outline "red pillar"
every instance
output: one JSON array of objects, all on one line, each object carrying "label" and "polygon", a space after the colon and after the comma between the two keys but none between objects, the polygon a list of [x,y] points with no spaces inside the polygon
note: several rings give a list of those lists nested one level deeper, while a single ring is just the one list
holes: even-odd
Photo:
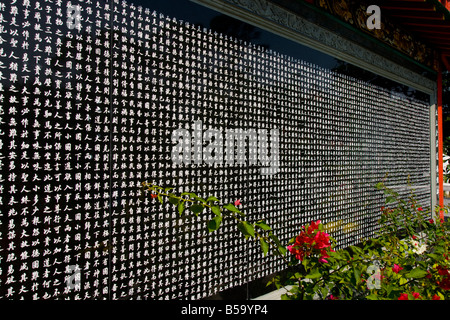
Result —
[{"label": "red pillar", "polygon": [[[440,61],[437,79],[437,101],[438,123],[438,167],[439,179],[438,177],[439,183],[439,206],[444,207],[444,199],[443,176],[443,130],[442,107],[442,72],[441,63]],[[440,219],[443,220],[444,218],[444,212],[440,210]]]}]

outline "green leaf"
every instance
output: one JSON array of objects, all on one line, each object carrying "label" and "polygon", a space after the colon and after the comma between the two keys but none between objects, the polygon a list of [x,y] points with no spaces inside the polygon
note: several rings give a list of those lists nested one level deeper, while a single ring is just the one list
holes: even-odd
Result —
[{"label": "green leaf", "polygon": [[203,203],[206,203],[206,200],[194,194],[192,197],[194,198],[192,199],[199,201]]},{"label": "green leaf", "polygon": [[239,212],[239,211],[234,205],[230,203],[231,204],[224,205],[224,208],[230,211],[235,212]]},{"label": "green leaf", "polygon": [[157,197],[161,204],[163,204],[163,199],[161,195],[159,193]]},{"label": "green leaf", "polygon": [[174,205],[178,205],[178,204],[180,200],[177,198],[170,196],[169,198],[169,202],[173,204]]},{"label": "green leaf", "polygon": [[287,249],[283,246],[279,245],[277,248],[279,253],[283,256],[286,255],[287,251]]},{"label": "green leaf", "polygon": [[[271,232],[270,231],[269,236],[277,245],[277,246],[281,247],[282,245],[279,239]],[[294,239],[295,241],[295,236]]]},{"label": "green leaf", "polygon": [[216,201],[219,202],[219,201],[216,197],[212,196],[211,196],[207,198],[206,201],[207,202],[212,202]]},{"label": "green leaf", "polygon": [[396,288],[394,286],[388,285],[386,289],[386,295],[389,296],[390,296],[391,292]]},{"label": "green leaf", "polygon": [[305,270],[307,268],[309,263],[308,264],[309,260],[310,259],[302,259],[304,260],[300,263],[304,266]]},{"label": "green leaf", "polygon": [[328,295],[329,289],[326,287],[322,287],[321,291],[322,297],[326,297]]},{"label": "green leaf", "polygon": [[271,230],[271,227],[267,225],[264,221],[260,220],[262,221],[258,221],[256,224],[255,222],[255,226],[260,228],[266,231]]},{"label": "green leaf", "polygon": [[419,268],[416,268],[405,274],[405,277],[417,279],[418,278],[422,278],[426,276],[428,274],[427,271],[424,270]]},{"label": "green leaf", "polygon": [[245,214],[244,214],[232,204],[230,204],[232,203],[228,204],[222,207],[225,209],[229,210],[229,211],[237,213],[241,215],[241,216],[245,216]]},{"label": "green leaf", "polygon": [[375,187],[375,188],[379,190],[383,189],[384,185],[383,182],[380,182],[376,184]]},{"label": "green leaf", "polygon": [[180,202],[178,205],[178,211],[180,216],[182,215],[185,207],[184,206],[184,202]]},{"label": "green leaf", "polygon": [[367,296],[366,295],[366,299],[371,300],[379,300],[379,296],[378,298],[377,294],[373,293],[371,294]]},{"label": "green leaf", "polygon": [[198,215],[198,214],[202,212],[204,208],[204,206],[199,204],[194,204],[189,207],[189,208],[197,217]]},{"label": "green leaf", "polygon": [[392,196],[388,196],[385,201],[386,204],[392,203],[396,202],[396,199]]},{"label": "green leaf", "polygon": [[361,281],[361,271],[357,268],[359,267],[354,267],[353,269],[354,275],[356,282],[355,284],[358,285]]},{"label": "green leaf", "polygon": [[268,252],[269,248],[269,247],[268,243],[264,240],[266,239],[260,238],[260,242],[261,248],[264,254],[264,256],[266,256]]},{"label": "green leaf", "polygon": [[237,226],[237,227],[244,235],[247,239],[248,236],[253,237],[255,236],[254,229],[253,225],[250,224],[244,221],[241,221]]},{"label": "green leaf", "polygon": [[222,217],[220,216],[216,216],[208,222],[207,227],[208,227],[208,231],[211,232],[218,230],[222,221]]},{"label": "green leaf", "polygon": [[222,215],[219,207],[217,206],[213,206],[212,208],[211,206],[211,210],[216,216],[220,216]]},{"label": "green leaf", "polygon": [[443,260],[443,256],[441,255],[436,254],[432,253],[428,253],[430,254],[425,254],[428,256],[433,259],[437,261],[439,261]]},{"label": "green leaf", "polygon": [[355,254],[358,254],[363,255],[364,253],[364,251],[360,248],[356,246],[350,246],[350,247]]},{"label": "green leaf", "polygon": [[318,269],[314,269],[304,278],[311,279],[316,279],[321,277],[322,275]]},{"label": "green leaf", "polygon": [[169,188],[165,188],[165,193],[166,193],[171,190],[175,189],[174,188],[168,187]]}]

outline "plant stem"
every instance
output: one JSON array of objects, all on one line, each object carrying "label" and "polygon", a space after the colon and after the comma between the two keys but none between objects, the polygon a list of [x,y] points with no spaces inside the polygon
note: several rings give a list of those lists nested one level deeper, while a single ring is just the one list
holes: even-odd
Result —
[{"label": "plant stem", "polygon": [[[183,198],[182,196],[178,196],[174,194],[169,194],[165,192],[159,191],[163,189],[158,186],[154,185],[150,185],[144,182],[143,186],[147,188],[147,190],[155,192],[159,196],[167,197],[177,199],[183,203],[188,202],[194,204],[198,202],[201,206],[211,209],[214,206],[200,200],[193,200],[189,198]],[[261,235],[260,233],[255,230],[255,235],[254,237],[256,241],[262,238],[267,243],[274,249],[281,253],[279,250],[279,246],[269,237]],[[235,219],[239,223],[248,222],[243,220],[242,220],[237,216],[235,212],[231,212],[231,217]],[[222,207],[218,206],[220,211],[224,217],[229,215],[225,214]],[[290,262],[282,253],[281,256],[286,263]]]}]

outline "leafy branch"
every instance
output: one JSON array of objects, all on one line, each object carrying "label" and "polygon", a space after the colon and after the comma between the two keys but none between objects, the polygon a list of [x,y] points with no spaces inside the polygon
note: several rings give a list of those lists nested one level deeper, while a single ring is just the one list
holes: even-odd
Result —
[{"label": "leafy branch", "polygon": [[273,232],[271,227],[263,220],[259,220],[253,223],[246,220],[246,214],[236,207],[240,204],[239,200],[234,203],[230,203],[223,205],[220,204],[220,200],[214,196],[210,196],[205,199],[192,192],[184,192],[178,195],[172,192],[173,188],[165,188],[144,182],[142,184],[144,191],[150,191],[150,195],[153,199],[157,199],[162,204],[164,204],[165,199],[177,208],[179,216],[182,217],[188,212],[192,213],[197,217],[206,210],[211,212],[215,215],[206,223],[207,230],[211,233],[217,231],[222,224],[224,219],[229,219],[235,222],[237,229],[247,239],[252,239],[257,242],[258,241],[265,257],[272,247],[274,255],[280,255],[286,262],[287,260],[285,256],[287,251],[278,238]]}]

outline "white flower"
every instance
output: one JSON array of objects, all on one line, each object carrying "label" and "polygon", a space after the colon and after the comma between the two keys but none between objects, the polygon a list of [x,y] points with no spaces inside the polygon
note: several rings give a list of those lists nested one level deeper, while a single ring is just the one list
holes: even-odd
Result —
[{"label": "white flower", "polygon": [[427,247],[425,244],[424,244],[419,247],[415,247],[417,248],[413,249],[413,252],[417,254],[422,254],[426,251]]},{"label": "white flower", "polygon": [[420,244],[419,241],[414,240],[410,240],[410,244],[412,245],[412,251],[417,254],[423,254],[425,252],[427,248],[426,244]]}]

